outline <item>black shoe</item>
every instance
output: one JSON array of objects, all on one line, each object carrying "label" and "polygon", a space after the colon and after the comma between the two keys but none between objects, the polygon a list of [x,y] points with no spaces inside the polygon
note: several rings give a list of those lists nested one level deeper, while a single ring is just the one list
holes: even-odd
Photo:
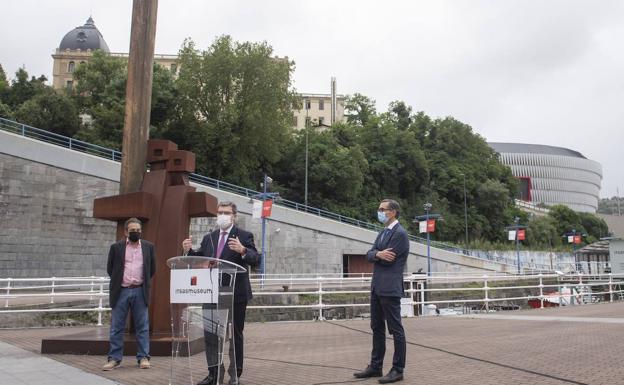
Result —
[{"label": "black shoe", "polygon": [[383,374],[381,368],[378,369],[372,368],[369,364],[364,371],[353,373],[354,377],[359,378],[360,378],[381,377]]},{"label": "black shoe", "polygon": [[199,385],[215,385],[216,383],[214,377],[210,374],[207,376],[206,376],[203,380],[196,384]]},{"label": "black shoe", "polygon": [[240,385],[240,383],[238,377],[230,377],[230,379],[228,383],[228,385]]},{"label": "black shoe", "polygon": [[379,379],[378,382],[384,384],[388,383],[392,383],[403,380],[403,373],[398,371],[394,368],[392,368],[387,375]]}]

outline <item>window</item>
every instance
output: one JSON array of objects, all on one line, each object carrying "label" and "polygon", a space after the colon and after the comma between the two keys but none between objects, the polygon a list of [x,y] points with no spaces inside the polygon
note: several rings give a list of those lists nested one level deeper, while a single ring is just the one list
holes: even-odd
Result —
[{"label": "window", "polygon": [[66,88],[69,90],[72,90],[73,86],[73,81],[71,80],[67,80],[66,84]]},{"label": "window", "polygon": [[298,119],[296,115],[295,117],[293,114],[293,121],[292,125],[293,127],[297,127],[298,123]]},{"label": "window", "polygon": [[310,99],[305,99],[305,109],[307,110],[311,109],[311,103]]},{"label": "window", "polygon": [[311,118],[310,117],[306,117],[305,119],[305,123],[306,127],[310,125],[311,121]]},{"label": "window", "polygon": [[324,110],[324,101],[323,99],[319,99],[319,110]]},{"label": "window", "polygon": [[319,117],[319,125],[324,125],[324,117]]},{"label": "window", "polygon": [[73,73],[75,68],[75,62],[71,61],[70,61],[68,65],[68,71],[69,73]]},{"label": "window", "polygon": [[177,72],[177,65],[176,63],[172,63],[170,66],[170,71],[174,74],[178,73]]}]

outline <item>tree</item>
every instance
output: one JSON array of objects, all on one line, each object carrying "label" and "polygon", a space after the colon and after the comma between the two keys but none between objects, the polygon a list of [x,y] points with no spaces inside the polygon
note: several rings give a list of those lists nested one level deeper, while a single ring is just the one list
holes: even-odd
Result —
[{"label": "tree", "polygon": [[187,40],[179,53],[180,70],[176,85],[178,96],[177,114],[162,136],[176,141],[184,148],[192,150],[197,156],[198,171],[211,176],[255,188],[263,172],[268,170],[281,159],[291,138],[292,107],[300,102],[291,85],[291,75],[295,64],[285,59],[274,58],[272,48],[266,43],[236,42],[229,36],[223,36],[216,39],[212,45],[203,51],[197,49],[193,41]]},{"label": "tree", "polygon": [[55,133],[71,137],[77,132],[80,126],[80,122],[77,108],[73,100],[68,96],[64,94],[56,92],[49,88],[48,90],[35,96],[21,105],[15,114],[16,119],[23,123],[39,128],[51,131]]},{"label": "tree", "polygon": [[45,85],[46,78],[42,74],[39,78],[31,77],[29,80],[29,75],[27,71],[21,68],[16,73],[16,78],[12,81],[10,89],[7,92],[5,89],[4,103],[8,105],[13,111],[17,110],[21,104],[31,99],[36,95],[44,92],[51,87]]}]

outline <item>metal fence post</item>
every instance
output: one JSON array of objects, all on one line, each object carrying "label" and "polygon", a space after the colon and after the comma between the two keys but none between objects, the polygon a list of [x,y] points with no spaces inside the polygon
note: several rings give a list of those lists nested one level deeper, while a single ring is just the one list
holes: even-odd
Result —
[{"label": "metal fence post", "polygon": [[613,302],[613,284],[612,275],[613,274],[609,273],[609,295],[610,301],[608,302]]},{"label": "metal fence post", "polygon": [[54,302],[55,284],[55,277],[52,277],[52,281],[51,296],[50,303],[53,304]]},{"label": "metal fence post", "polygon": [[319,300],[318,298],[319,314],[319,321],[323,321],[324,320],[323,313],[323,307],[322,294],[323,292],[322,277],[319,277],[318,284],[318,294]]},{"label": "metal fence post", "polygon": [[540,298],[540,308],[543,309],[544,307],[544,303],[543,286],[544,288],[542,274],[541,272],[539,275],[539,280]]},{"label": "metal fence post", "polygon": [[488,279],[487,281],[488,276],[486,275],[483,276],[484,280],[484,298],[486,313],[489,312],[489,296]]},{"label": "metal fence post", "polygon": [[9,306],[9,299],[11,284],[11,278],[8,278],[7,283],[6,289],[6,293],[7,297],[5,303],[5,308],[8,308]]},{"label": "metal fence post", "polygon": [[102,326],[102,314],[103,308],[102,310],[103,294],[103,284],[100,283],[99,288],[99,298],[98,317],[98,322],[97,326]]}]

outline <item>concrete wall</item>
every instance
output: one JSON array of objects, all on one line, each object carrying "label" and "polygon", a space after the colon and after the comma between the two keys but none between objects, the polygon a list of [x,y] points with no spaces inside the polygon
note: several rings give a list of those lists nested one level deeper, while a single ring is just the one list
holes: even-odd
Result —
[{"label": "concrete wall", "polygon": [[[0,277],[96,276],[105,275],[105,264],[109,245],[115,240],[115,226],[112,222],[92,218],[93,198],[118,194],[120,163],[76,152],[9,133],[0,131],[0,269]],[[343,254],[365,254],[376,237],[375,232],[274,205],[272,216],[267,225],[266,247],[267,251],[266,273],[342,273]],[[495,270],[500,271],[514,271],[514,267],[431,248],[433,271],[444,272]],[[261,222],[251,218],[251,203],[248,198],[203,186],[195,186],[221,199],[234,201],[239,209],[239,224],[254,234],[258,251],[261,247]],[[411,242],[407,271],[414,272],[421,268],[426,271],[426,245]],[[214,227],[214,219],[201,218],[192,220],[191,233],[197,246],[204,234]]]}]

